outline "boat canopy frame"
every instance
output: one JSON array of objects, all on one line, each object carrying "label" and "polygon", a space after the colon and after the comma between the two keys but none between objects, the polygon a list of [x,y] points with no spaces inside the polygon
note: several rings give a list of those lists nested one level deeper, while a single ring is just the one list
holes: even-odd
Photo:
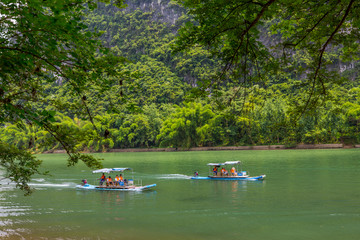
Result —
[{"label": "boat canopy frame", "polygon": [[232,165],[236,165],[241,164],[241,161],[227,161],[223,163],[209,163],[206,165],[211,166],[217,166]]},{"label": "boat canopy frame", "polygon": [[[103,173],[110,174],[112,172],[118,172],[123,173],[126,171],[131,170],[131,176],[130,180],[131,180],[135,183],[134,173],[132,168],[124,167],[122,168],[118,167],[120,168],[106,168],[94,170],[91,172],[94,174],[99,173]],[[137,183],[137,184],[142,186],[142,180],[140,179],[136,179]],[[96,185],[96,180],[94,180],[94,185]],[[125,174],[124,173],[124,178],[125,178]]]},{"label": "boat canopy frame", "polygon": [[119,172],[123,172],[127,170],[131,170],[131,168],[104,168],[102,169],[98,169],[91,172],[94,173],[104,173]]},{"label": "boat canopy frame", "polygon": [[229,165],[235,165],[239,166],[237,168],[238,170],[240,165],[240,170],[242,173],[242,165],[241,161],[227,161],[223,163],[210,163],[206,164],[209,166],[209,176],[212,175],[212,171],[211,167],[215,167],[215,166],[217,167]]}]

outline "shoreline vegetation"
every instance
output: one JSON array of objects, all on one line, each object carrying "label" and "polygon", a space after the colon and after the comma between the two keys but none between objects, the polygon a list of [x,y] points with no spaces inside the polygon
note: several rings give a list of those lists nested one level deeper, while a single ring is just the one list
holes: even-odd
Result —
[{"label": "shoreline vegetation", "polygon": [[[307,149],[341,149],[360,148],[360,144],[358,145],[350,145],[339,143],[341,144],[299,144],[290,146],[284,145],[269,145],[247,146],[234,146],[212,147],[193,147],[188,149],[176,148],[135,148],[113,149],[109,149],[106,153],[121,152],[165,152],[188,151],[216,151],[239,150],[281,150],[292,149],[296,150]],[[46,151],[41,154],[60,153],[66,153],[66,150],[54,150],[52,151]],[[93,153],[99,153],[97,152],[90,152]]]}]

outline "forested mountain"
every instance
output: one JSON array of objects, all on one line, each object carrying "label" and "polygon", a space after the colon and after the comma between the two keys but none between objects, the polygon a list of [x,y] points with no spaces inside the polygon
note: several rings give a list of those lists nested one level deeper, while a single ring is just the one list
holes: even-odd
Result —
[{"label": "forested mountain", "polygon": [[[175,52],[173,47],[179,28],[191,20],[184,8],[175,2],[167,0],[128,0],[126,8],[120,9],[114,6],[100,3],[95,11],[86,14],[86,23],[92,31],[102,33],[101,38],[105,46],[118,56],[127,59],[122,66],[114,67],[113,71],[120,72],[122,77],[108,76],[103,89],[87,84],[81,100],[67,93],[71,86],[60,81],[53,83],[42,82],[46,89],[45,102],[34,105],[35,108],[61,111],[55,116],[57,128],[62,130],[64,135],[71,134],[74,138],[75,149],[82,151],[106,151],[111,148],[172,147],[186,148],[197,146],[284,144],[291,146],[298,143],[356,143],[360,141],[359,130],[360,108],[357,70],[359,66],[355,60],[349,64],[342,63],[335,51],[331,56],[333,63],[330,67],[342,75],[337,80],[327,84],[328,90],[326,96],[319,99],[320,104],[306,110],[302,115],[296,107],[303,102],[307,95],[302,78],[302,72],[298,70],[309,61],[307,55],[301,51],[294,53],[295,65],[280,74],[269,72],[265,78],[250,82],[243,80],[241,86],[231,77],[210,91],[200,91],[201,86],[215,78],[221,67],[220,59],[210,54],[208,49],[197,47],[184,52]],[[0,130],[1,140],[21,148],[39,152],[63,148],[50,134],[39,126],[5,123]],[[279,40],[276,35],[270,36],[267,27],[263,26],[261,37],[264,44],[270,44]],[[78,108],[84,101],[88,103],[86,108]],[[349,77],[352,81],[344,81],[343,76]]]}]

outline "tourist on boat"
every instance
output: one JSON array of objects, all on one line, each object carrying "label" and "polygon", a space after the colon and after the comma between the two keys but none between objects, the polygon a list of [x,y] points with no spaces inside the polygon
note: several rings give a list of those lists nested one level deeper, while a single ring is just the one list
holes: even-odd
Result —
[{"label": "tourist on boat", "polygon": [[232,167],[231,170],[231,174],[232,176],[236,176],[237,175],[235,167]]},{"label": "tourist on boat", "polygon": [[120,181],[120,177],[117,175],[116,175],[115,179],[115,183],[114,181],[115,185],[119,185]]},{"label": "tourist on boat", "polygon": [[216,166],[213,168],[213,172],[214,176],[216,176],[218,171],[217,167]]},{"label": "tourist on boat", "polygon": [[113,181],[110,175],[107,179],[107,186],[109,186],[113,185]]},{"label": "tourist on boat", "polygon": [[119,179],[120,179],[119,184],[121,186],[126,186],[127,182],[127,180],[123,178],[122,174],[120,174]]},{"label": "tourist on boat", "polygon": [[195,171],[194,173],[194,177],[198,177],[198,172]]},{"label": "tourist on boat", "polygon": [[102,186],[105,181],[106,181],[106,177],[104,173],[103,173],[101,177],[100,178],[100,185]]},{"label": "tourist on boat", "polygon": [[224,168],[222,168],[221,171],[221,175],[223,176],[227,176],[228,175],[228,171]]}]

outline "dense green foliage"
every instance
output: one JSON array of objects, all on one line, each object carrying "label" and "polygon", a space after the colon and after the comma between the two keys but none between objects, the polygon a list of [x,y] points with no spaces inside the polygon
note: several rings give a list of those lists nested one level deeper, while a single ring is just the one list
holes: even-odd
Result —
[{"label": "dense green foliage", "polygon": [[[337,143],[354,144],[360,142],[359,128],[360,110],[360,88],[355,88],[340,87],[330,90],[326,104],[295,121],[290,103],[295,100],[286,93],[296,86],[296,80],[293,85],[287,84],[282,86],[278,85],[266,89],[254,87],[250,90],[240,89],[241,92],[249,91],[246,99],[232,101],[228,108],[221,109],[211,100],[200,102],[190,102],[179,105],[169,104],[156,104],[144,105],[135,112],[129,112],[125,110],[121,113],[104,113],[94,116],[94,121],[98,131],[94,130],[92,123],[88,120],[83,120],[76,117],[72,118],[63,115],[55,116],[57,128],[66,135],[71,135],[77,151],[106,151],[113,148],[175,147],[181,149],[185,149],[196,146],[256,145],[276,144],[317,143]],[[3,141],[21,148],[30,149],[35,152],[62,149],[61,145],[47,132],[38,127],[28,126],[21,128],[9,123],[6,127],[0,129],[0,136]],[[104,133],[99,137],[98,132]],[[228,92],[226,94],[232,95],[234,93]]]},{"label": "dense green foliage", "polygon": [[[300,1],[185,1],[151,1],[129,0],[125,9],[93,1],[68,1],[58,2],[34,0],[18,5],[9,0],[7,4],[1,4],[0,26],[2,31],[0,46],[0,146],[15,155],[1,155],[1,165],[10,171],[7,176],[28,189],[26,183],[30,178],[14,179],[19,169],[11,170],[8,164],[25,159],[29,162],[28,176],[37,172],[38,163],[23,151],[39,152],[65,150],[70,154],[69,166],[81,160],[89,166],[100,167],[100,161],[77,152],[107,151],[113,148],[135,148],[172,147],[183,149],[198,146],[217,146],[285,144],[289,147],[299,143],[339,143],[354,144],[360,142],[360,92],[355,53],[359,44],[354,40],[358,31],[355,8],[359,4],[352,1],[341,1],[336,5],[324,2],[306,1],[311,7]],[[336,67],[347,60],[353,61],[352,69],[341,72]],[[334,18],[337,13],[346,19],[343,23]],[[186,9],[174,2],[181,2]]]},{"label": "dense green foliage", "polygon": [[270,80],[280,81],[283,73],[288,73],[288,77],[302,81],[302,100],[297,102],[298,118],[309,109],[326,102],[328,94],[327,90],[342,81],[339,68],[334,69],[334,65],[357,61],[360,53],[359,36],[359,2],[352,0],[341,0],[337,1],[317,0],[261,0],[257,1],[237,0],[201,0],[197,1],[189,0],[177,0],[188,9],[187,14],[193,19],[181,28],[176,43],[176,50],[181,51],[196,48],[200,46],[207,47],[212,54],[221,60],[221,70],[216,78],[208,80],[202,90],[205,91],[209,88],[216,92],[216,86],[230,81],[240,85],[266,83]]}]

